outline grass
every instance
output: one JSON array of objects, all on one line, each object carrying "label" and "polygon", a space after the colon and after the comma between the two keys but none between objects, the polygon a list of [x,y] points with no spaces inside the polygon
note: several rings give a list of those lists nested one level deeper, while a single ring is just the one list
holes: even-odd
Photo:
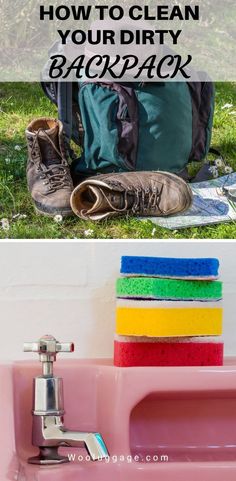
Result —
[{"label": "grass", "polygon": [[[47,100],[38,84],[28,83],[5,83],[0,85],[0,219],[9,219],[9,228],[5,230],[0,226],[0,238],[19,239],[62,239],[89,238],[112,239],[146,239],[150,238],[169,239],[197,238],[202,239],[208,238],[225,239],[236,238],[236,223],[231,223],[172,231],[155,226],[149,221],[140,222],[133,218],[123,218],[97,223],[71,218],[58,224],[52,219],[37,215],[34,210],[27,189],[25,171],[27,154],[24,133],[25,128],[32,118],[44,116],[57,116],[56,108]],[[216,87],[216,106],[212,145],[221,151],[229,165],[236,171],[236,117],[235,113],[236,107],[236,85],[232,83],[218,83]],[[233,104],[232,108],[221,109],[226,104]]]}]

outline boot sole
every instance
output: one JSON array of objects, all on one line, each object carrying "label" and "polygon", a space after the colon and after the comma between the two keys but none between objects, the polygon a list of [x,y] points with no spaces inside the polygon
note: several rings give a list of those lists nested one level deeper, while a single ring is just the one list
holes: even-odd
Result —
[{"label": "boot sole", "polygon": [[72,217],[74,214],[72,210],[64,211],[47,212],[42,210],[38,207],[35,205],[34,204],[34,208],[37,214],[40,215],[45,215],[43,216],[53,218],[57,215],[61,215],[63,217]]}]

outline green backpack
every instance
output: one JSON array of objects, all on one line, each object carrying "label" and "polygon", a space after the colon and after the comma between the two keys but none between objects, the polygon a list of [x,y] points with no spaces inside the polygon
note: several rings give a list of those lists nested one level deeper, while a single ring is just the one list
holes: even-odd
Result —
[{"label": "green backpack", "polygon": [[74,159],[72,166],[74,177],[89,176],[101,173],[132,171],[152,171],[159,170],[173,172],[181,175],[186,169],[187,164],[192,161],[201,161],[207,156],[210,146],[214,108],[214,85],[206,76],[206,82],[120,83],[90,82],[74,83],[42,83],[46,95],[58,106],[59,118],[63,124],[68,143],[72,139],[83,148],[81,157]]}]

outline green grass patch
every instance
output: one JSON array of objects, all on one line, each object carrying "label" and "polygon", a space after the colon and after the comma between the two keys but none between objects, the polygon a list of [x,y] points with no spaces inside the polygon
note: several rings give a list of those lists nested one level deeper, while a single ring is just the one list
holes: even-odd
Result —
[{"label": "green grass patch", "polygon": [[[32,83],[2,83],[0,87],[0,219],[8,219],[9,227],[4,230],[0,225],[0,238],[21,239],[75,239],[80,238],[121,239],[146,239],[150,238],[169,239],[198,238],[203,239],[207,238],[224,239],[236,238],[236,223],[231,223],[172,231],[155,226],[149,221],[140,222],[133,218],[123,218],[97,223],[71,218],[57,224],[53,219],[37,215],[32,205],[30,196],[27,190],[25,171],[26,167],[27,153],[24,131],[29,122],[34,118],[44,116],[57,117],[57,110],[44,95],[39,84]],[[215,112],[212,145],[221,151],[229,165],[236,171],[236,85],[232,83],[217,83],[216,88],[216,108]],[[222,109],[225,104],[232,104],[233,107]]]}]

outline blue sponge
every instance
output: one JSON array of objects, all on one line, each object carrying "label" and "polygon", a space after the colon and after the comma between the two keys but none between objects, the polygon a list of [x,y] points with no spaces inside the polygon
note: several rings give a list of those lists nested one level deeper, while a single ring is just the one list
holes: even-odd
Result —
[{"label": "blue sponge", "polygon": [[121,274],[133,276],[148,276],[181,279],[183,278],[188,279],[215,279],[218,277],[219,261],[215,258],[174,258],[127,256],[123,256],[121,259]]}]

